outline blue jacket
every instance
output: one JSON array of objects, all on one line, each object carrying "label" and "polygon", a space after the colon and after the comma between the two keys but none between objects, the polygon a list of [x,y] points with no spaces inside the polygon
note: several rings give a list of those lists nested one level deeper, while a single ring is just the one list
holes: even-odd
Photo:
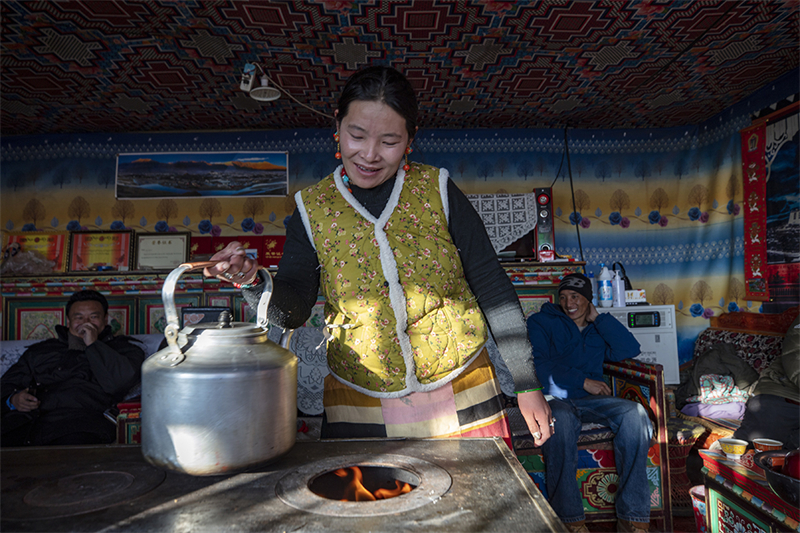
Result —
[{"label": "blue jacket", "polygon": [[544,388],[543,392],[559,398],[581,398],[590,394],[582,388],[586,378],[603,381],[603,361],[619,361],[637,356],[640,352],[640,345],[633,335],[614,317],[602,312],[597,319],[580,331],[573,321],[564,313],[560,306],[550,303],[545,303],[539,312],[532,315],[527,319],[528,334],[533,348],[536,372]]}]

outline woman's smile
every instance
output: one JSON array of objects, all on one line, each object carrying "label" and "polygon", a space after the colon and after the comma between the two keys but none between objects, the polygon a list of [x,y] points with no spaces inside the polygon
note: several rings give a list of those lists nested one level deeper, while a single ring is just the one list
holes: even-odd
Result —
[{"label": "woman's smile", "polygon": [[400,114],[384,103],[375,101],[354,101],[350,106],[347,114],[339,123],[340,149],[345,172],[353,184],[361,188],[367,189],[375,187],[395,176],[403,160],[406,148],[411,143],[406,128],[406,121]]}]

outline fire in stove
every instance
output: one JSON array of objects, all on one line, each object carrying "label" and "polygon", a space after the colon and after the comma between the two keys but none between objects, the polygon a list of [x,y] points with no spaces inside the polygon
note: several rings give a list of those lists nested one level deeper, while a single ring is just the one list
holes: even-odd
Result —
[{"label": "fire in stove", "polygon": [[355,454],[334,456],[309,463],[287,472],[276,484],[275,492],[279,499],[291,507],[316,514],[341,517],[372,517],[406,512],[435,502],[449,491],[453,480],[445,469],[433,463],[406,455],[392,454]]},{"label": "fire in stove", "polygon": [[309,489],[314,493],[324,498],[347,502],[358,502],[382,500],[396,497],[410,492],[419,485],[420,481],[418,476],[407,470],[389,467],[363,465],[343,467],[325,473],[313,479],[309,485]]}]

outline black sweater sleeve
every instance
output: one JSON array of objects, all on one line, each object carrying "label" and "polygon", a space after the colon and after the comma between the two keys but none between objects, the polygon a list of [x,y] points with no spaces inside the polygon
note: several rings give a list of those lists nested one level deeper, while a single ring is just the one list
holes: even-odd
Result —
[{"label": "black sweater sleeve", "polygon": [[448,200],[450,212],[448,228],[462,260],[466,278],[485,316],[499,351],[512,376],[516,393],[542,387],[536,375],[532,350],[523,313],[515,290],[512,283],[497,259],[497,255],[486,232],[484,224],[468,199],[452,180],[448,180]]}]

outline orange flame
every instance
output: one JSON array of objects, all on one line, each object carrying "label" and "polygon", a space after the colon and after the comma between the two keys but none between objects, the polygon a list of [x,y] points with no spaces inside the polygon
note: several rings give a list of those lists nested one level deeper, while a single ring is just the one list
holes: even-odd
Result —
[{"label": "orange flame", "polygon": [[360,468],[356,466],[337,469],[334,473],[337,477],[346,478],[352,472],[353,478],[345,490],[344,497],[339,501],[372,501],[391,498],[410,492],[412,488],[410,484],[396,480],[395,479],[396,489],[377,489],[374,494],[367,489],[363,484],[363,474]]}]

